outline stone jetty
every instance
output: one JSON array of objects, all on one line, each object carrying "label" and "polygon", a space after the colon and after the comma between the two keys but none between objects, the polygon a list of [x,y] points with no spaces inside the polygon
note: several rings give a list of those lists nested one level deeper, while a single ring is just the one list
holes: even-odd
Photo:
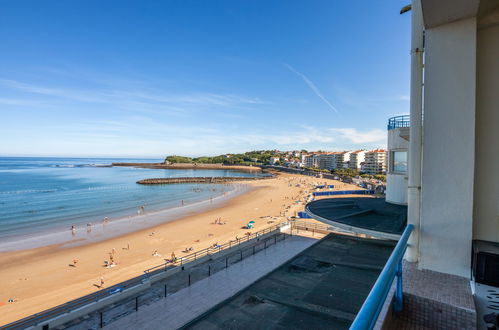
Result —
[{"label": "stone jetty", "polygon": [[272,176],[263,176],[261,177],[189,177],[167,178],[157,178],[145,179],[137,181],[137,184],[153,185],[156,184],[170,184],[193,183],[226,183],[238,181],[251,181],[267,179],[272,178]]}]

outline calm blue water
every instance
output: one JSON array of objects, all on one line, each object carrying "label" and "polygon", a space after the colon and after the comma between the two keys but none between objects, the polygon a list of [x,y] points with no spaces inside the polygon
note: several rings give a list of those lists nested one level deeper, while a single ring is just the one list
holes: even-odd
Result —
[{"label": "calm blue water", "polygon": [[183,200],[186,205],[191,205],[214,198],[235,189],[232,185],[197,184],[155,185],[137,185],[136,181],[144,178],[198,176],[253,176],[257,174],[228,170],[166,170],[119,167],[102,167],[113,162],[157,162],[162,160],[156,159],[107,159],[67,158],[0,158],[0,241],[9,241],[17,237],[59,230],[68,231],[72,224],[82,229],[87,222],[100,223],[104,217],[109,217],[111,222],[115,219],[130,217],[136,215],[139,207],[144,204],[146,213],[153,213],[158,210],[178,208]]}]

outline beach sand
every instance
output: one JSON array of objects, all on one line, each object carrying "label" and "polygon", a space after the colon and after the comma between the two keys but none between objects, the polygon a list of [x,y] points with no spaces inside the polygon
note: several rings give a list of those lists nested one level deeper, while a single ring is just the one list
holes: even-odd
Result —
[{"label": "beach sand", "polygon": [[[314,184],[333,184],[342,189],[361,189],[352,185],[347,185],[337,181],[282,173],[271,179],[245,183],[253,187],[249,192],[234,198],[218,208],[114,238],[73,247],[66,247],[59,245],[12,252],[0,253],[0,326],[8,323],[99,290],[100,278],[104,278],[104,288],[142,274],[144,270],[162,263],[164,258],[169,258],[173,251],[178,258],[186,254],[181,251],[192,246],[194,252],[206,248],[217,242],[221,244],[242,236],[249,231],[255,232],[278,223],[302,210],[305,205],[295,203],[296,199],[303,201],[310,193]],[[109,255],[114,250],[116,266],[112,268],[104,268],[104,261],[110,259]],[[256,222],[253,230],[242,229],[251,220]],[[225,225],[213,224],[219,217]],[[8,299],[15,299],[14,303],[8,303]],[[161,256],[152,256],[155,251]],[[76,267],[73,263],[77,259]]]}]

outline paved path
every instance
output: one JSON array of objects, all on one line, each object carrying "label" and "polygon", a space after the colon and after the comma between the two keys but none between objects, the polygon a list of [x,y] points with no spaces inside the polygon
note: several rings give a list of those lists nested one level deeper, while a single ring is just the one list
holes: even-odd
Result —
[{"label": "paved path", "polygon": [[119,319],[104,327],[109,330],[138,329],[176,329],[180,327],[224,300],[231,297],[260,278],[269,273],[317,241],[311,238],[299,236],[292,236],[256,254],[217,273],[171,295],[166,298],[147,306],[140,307],[139,311]]}]

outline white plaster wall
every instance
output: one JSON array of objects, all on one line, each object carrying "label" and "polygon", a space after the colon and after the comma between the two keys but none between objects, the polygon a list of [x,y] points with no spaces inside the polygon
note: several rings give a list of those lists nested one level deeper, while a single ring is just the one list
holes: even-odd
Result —
[{"label": "white plaster wall", "polygon": [[420,256],[420,267],[428,269],[468,277],[470,273],[470,257],[472,233],[475,129],[476,37],[476,18],[470,18],[426,30],[424,104],[422,190]]},{"label": "white plaster wall", "polygon": [[388,130],[388,134],[387,147],[388,150],[401,149],[407,150],[409,146],[409,142],[401,137],[400,136],[401,132],[403,134],[401,135],[407,134],[407,130],[410,128],[396,128],[398,129],[394,129]]},{"label": "white plaster wall", "polygon": [[477,76],[476,109],[475,173],[474,196],[474,211],[473,238],[491,241],[499,242],[499,86],[499,24],[478,30],[477,37]]},{"label": "white plaster wall", "polygon": [[408,178],[406,175],[394,174],[388,174],[387,177],[386,196],[385,200],[390,203],[398,204],[403,205],[407,205],[407,198]]},{"label": "white plaster wall", "polygon": [[394,150],[401,151],[408,151],[409,142],[401,137],[400,136],[402,130],[407,131],[407,128],[398,128],[396,129],[388,130],[388,140],[387,144],[388,150],[388,168],[386,194],[386,201],[390,203],[400,204],[407,205],[407,200],[408,178],[407,174],[397,174],[391,173],[390,162],[391,153],[389,152]]}]

